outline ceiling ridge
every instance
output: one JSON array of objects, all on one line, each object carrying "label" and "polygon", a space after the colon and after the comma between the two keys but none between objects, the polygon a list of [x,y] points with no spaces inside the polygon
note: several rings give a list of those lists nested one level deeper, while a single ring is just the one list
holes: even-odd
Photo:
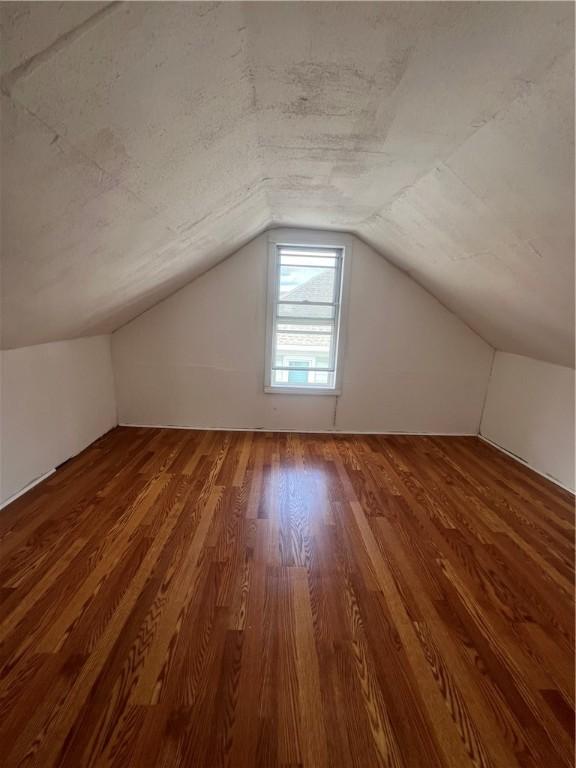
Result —
[{"label": "ceiling ridge", "polygon": [[573,187],[570,183],[573,74],[566,51],[573,46],[572,9],[560,4],[390,4],[223,3],[206,5],[181,3],[111,4],[87,8],[79,4],[3,4],[1,8],[4,75],[3,168],[3,343],[9,347],[114,331],[238,251],[245,243],[274,226],[349,232],[401,270],[493,347],[565,364],[572,359]]}]

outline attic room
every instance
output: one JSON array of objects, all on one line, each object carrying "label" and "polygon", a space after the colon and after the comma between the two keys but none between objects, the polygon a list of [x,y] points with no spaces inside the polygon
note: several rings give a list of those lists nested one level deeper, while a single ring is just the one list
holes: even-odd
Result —
[{"label": "attic room", "polygon": [[574,4],[568,2],[22,2],[0,2],[1,118],[0,589],[0,748],[3,768],[125,768],[562,768],[574,765]]}]

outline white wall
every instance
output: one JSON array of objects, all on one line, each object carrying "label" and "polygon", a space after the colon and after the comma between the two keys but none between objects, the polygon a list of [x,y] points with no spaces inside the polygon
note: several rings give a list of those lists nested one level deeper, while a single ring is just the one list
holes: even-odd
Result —
[{"label": "white wall", "polygon": [[1,353],[1,455],[0,500],[5,501],[33,481],[80,451],[116,424],[116,410],[109,336],[99,336],[6,350]]},{"label": "white wall", "polygon": [[120,423],[201,427],[318,430],[438,432],[443,433],[477,433],[493,350],[434,298],[363,243],[354,238],[351,271],[347,335],[341,396],[264,394],[264,371],[267,249],[268,235],[263,234],[213,269],[112,335],[112,344]]},{"label": "white wall", "polygon": [[575,414],[574,409],[575,373],[572,369],[509,353],[497,352],[489,385],[481,427],[481,435],[521,458],[536,470],[548,475],[570,489],[575,489]]}]

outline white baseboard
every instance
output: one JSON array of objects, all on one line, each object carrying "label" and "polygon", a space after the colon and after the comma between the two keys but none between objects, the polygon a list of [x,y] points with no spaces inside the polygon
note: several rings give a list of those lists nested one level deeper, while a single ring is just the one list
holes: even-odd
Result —
[{"label": "white baseboard", "polygon": [[174,429],[198,431],[212,431],[263,432],[272,432],[306,434],[323,434],[376,435],[397,435],[463,437],[478,437],[477,433],[445,432],[388,431],[343,430],[337,429],[306,429],[259,427],[226,427],[190,426],[162,424],[118,423],[120,427]]},{"label": "white baseboard", "polygon": [[554,477],[538,469],[522,458],[501,446],[483,435],[479,434],[478,437],[485,442],[529,469],[539,475],[550,481],[565,490],[574,495],[575,491],[558,480]]},{"label": "white baseboard", "polygon": [[50,476],[55,473],[56,469],[51,469],[51,470],[40,476],[29,483],[20,490],[11,496],[0,504],[0,510],[7,506],[18,498],[26,493],[34,487]]},{"label": "white baseboard", "polygon": [[[521,458],[481,434],[467,433],[412,432],[391,431],[387,432],[368,431],[328,430],[300,430],[252,428],[197,427],[165,425],[133,424],[121,423],[117,426],[125,427],[142,428],[175,429],[198,431],[226,431],[249,432],[271,432],[315,434],[334,434],[391,435],[455,437],[477,437],[529,469],[574,495],[575,491],[562,483],[552,476],[536,468]],[[53,468],[28,484],[0,504],[0,510],[4,508],[56,472]]]}]

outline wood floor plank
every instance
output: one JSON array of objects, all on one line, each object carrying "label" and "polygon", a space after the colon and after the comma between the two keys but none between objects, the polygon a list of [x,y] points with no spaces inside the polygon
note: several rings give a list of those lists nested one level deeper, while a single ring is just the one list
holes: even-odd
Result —
[{"label": "wood floor plank", "polygon": [[574,751],[574,497],[476,438],[218,432],[117,427],[0,513],[0,753],[5,767],[234,768],[569,768]]}]

